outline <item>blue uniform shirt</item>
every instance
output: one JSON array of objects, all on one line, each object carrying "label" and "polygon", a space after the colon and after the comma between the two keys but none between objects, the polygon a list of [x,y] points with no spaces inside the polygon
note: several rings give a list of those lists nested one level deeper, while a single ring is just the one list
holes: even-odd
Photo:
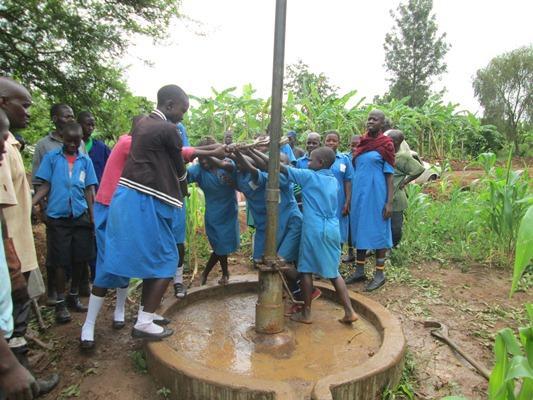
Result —
[{"label": "blue uniform shirt", "polygon": [[286,154],[288,157],[290,163],[294,165],[296,162],[297,161],[292,149],[290,145],[288,143],[286,144],[281,146],[280,148],[280,152]]},{"label": "blue uniform shirt", "polygon": [[177,127],[181,135],[182,141],[182,146],[185,147],[190,147],[190,146],[186,129],[184,125],[181,122],[177,124]]},{"label": "blue uniform shirt", "polygon": [[308,167],[309,159],[308,154],[305,154],[305,155],[301,157],[296,160],[296,168],[303,169],[307,169]]},{"label": "blue uniform shirt", "polygon": [[87,155],[79,153],[73,165],[72,172],[69,177],[69,169],[68,162],[63,153],[63,149],[61,148],[49,152],[45,155],[36,174],[36,177],[50,183],[50,191],[48,194],[47,216],[54,218],[65,218],[72,217],[76,218],[84,214],[88,207],[85,197],[85,189],[89,186],[98,184],[92,161]]}]

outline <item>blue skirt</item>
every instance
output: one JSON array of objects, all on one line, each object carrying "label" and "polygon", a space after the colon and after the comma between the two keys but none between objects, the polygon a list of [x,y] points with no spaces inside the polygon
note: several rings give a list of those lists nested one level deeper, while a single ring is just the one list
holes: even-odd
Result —
[{"label": "blue skirt", "polygon": [[176,244],[184,244],[186,236],[186,203],[184,200],[182,208],[178,208],[178,222],[176,225],[173,233]]},{"label": "blue skirt", "polygon": [[129,278],[115,275],[108,273],[105,266],[105,235],[109,210],[109,207],[96,201],[94,207],[94,215],[95,233],[97,246],[96,273],[93,284],[97,287],[102,288],[118,288],[127,287],[129,283]]},{"label": "blue skirt", "polygon": [[161,201],[154,197],[127,187],[119,186],[114,195],[110,206],[105,237],[105,268],[109,273],[123,277],[148,279],[155,278],[170,278],[174,276],[179,258],[174,233],[179,223],[179,212],[177,208]]}]

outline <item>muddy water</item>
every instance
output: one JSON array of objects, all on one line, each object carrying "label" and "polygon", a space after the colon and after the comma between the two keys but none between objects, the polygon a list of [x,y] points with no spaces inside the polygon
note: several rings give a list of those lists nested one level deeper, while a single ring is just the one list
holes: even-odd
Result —
[{"label": "muddy water", "polygon": [[287,327],[294,333],[296,341],[296,349],[290,358],[284,359],[275,358],[268,354],[254,352],[254,344],[250,337],[249,331],[254,324],[256,295],[247,293],[224,298],[199,302],[180,311],[173,317],[175,333],[168,341],[169,345],[188,358],[211,368],[257,378],[288,381],[305,397],[319,378],[361,364],[377,351],[380,345],[380,336],[373,326],[362,318],[351,326],[343,325],[337,321],[343,314],[342,307],[329,301],[320,299],[313,303],[313,324],[307,325],[293,322],[287,319]]}]

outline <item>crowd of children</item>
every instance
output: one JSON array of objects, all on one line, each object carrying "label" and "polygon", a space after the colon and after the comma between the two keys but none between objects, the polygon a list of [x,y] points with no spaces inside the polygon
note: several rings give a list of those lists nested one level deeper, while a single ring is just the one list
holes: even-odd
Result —
[{"label": "crowd of children", "polygon": [[[173,333],[166,326],[169,321],[155,312],[169,284],[173,279],[176,298],[186,297],[186,286],[183,282],[183,261],[185,253],[185,201],[190,183],[196,183],[206,196],[205,229],[212,252],[201,276],[201,285],[205,284],[212,269],[220,262],[222,276],[218,283],[223,285],[229,282],[228,255],[238,250],[240,238],[236,190],[244,194],[255,229],[252,257],[255,263],[261,263],[264,254],[266,219],[267,151],[234,144],[232,131],[224,132],[224,144],[206,136],[196,147],[190,147],[182,119],[189,107],[188,97],[179,86],[167,85],[157,92],[157,109],[148,115],[135,117],[130,132],[120,137],[111,151],[104,142],[94,139],[95,117],[84,110],[75,117],[72,108],[65,104],[53,105],[50,116],[55,129],[36,144],[33,159],[32,180],[34,195],[32,201],[16,140],[7,127],[25,128],[32,99],[26,89],[10,79],[0,78],[2,140],[6,140],[6,154],[0,170],[0,176],[5,192],[0,197],[3,218],[4,238],[12,237],[23,275],[37,267],[31,227],[32,204],[46,225],[47,243],[46,267],[49,305],[54,305],[58,324],[71,321],[70,311],[87,313],[79,343],[84,351],[93,349],[95,324],[108,289],[117,289],[113,326],[117,330],[125,327],[125,304],[130,277],[143,279],[142,298],[132,335],[139,338],[160,339]],[[304,303],[290,307],[287,313],[295,322],[312,323],[311,302],[321,294],[312,284],[314,274],[331,281],[344,308],[343,324],[357,320],[349,298],[345,282],[339,272],[342,246],[346,244],[348,252],[343,261],[355,261],[355,267],[346,280],[347,284],[366,280],[365,265],[368,252],[375,251],[375,273],[366,290],[375,290],[385,283],[384,265],[387,251],[400,242],[406,199],[403,187],[423,172],[423,167],[406,152],[401,150],[404,137],[400,130],[387,130],[387,119],[381,111],[373,110],[368,117],[365,135],[352,137],[351,152],[343,153],[339,150],[341,139],[337,131],[307,133],[304,150],[298,148],[297,132],[288,132],[289,143],[281,148],[279,220],[275,246],[281,261],[294,267],[285,273],[292,293]],[[27,300],[13,296],[14,307],[9,309],[14,318],[27,324]],[[6,310],[1,310],[1,329],[16,349],[16,336],[4,321],[9,321]],[[89,296],[88,308],[80,300],[80,296]],[[1,256],[0,268],[7,258]]]}]

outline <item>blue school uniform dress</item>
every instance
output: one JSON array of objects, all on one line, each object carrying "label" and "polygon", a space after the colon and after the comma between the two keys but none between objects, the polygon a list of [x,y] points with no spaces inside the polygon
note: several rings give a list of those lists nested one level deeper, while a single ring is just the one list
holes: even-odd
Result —
[{"label": "blue school uniform dress", "polygon": [[132,133],[132,143],[130,152],[116,190],[110,204],[105,235],[105,271],[120,277],[149,279],[156,278],[170,278],[174,276],[179,259],[174,233],[179,222],[178,210],[182,205],[182,196],[179,184],[186,180],[186,171],[181,153],[181,139],[175,124],[166,121],[164,114],[156,110],[137,124]]},{"label": "blue school uniform dress", "polygon": [[246,196],[248,210],[252,216],[255,229],[253,248],[253,259],[259,262],[264,254],[266,222],[266,214],[265,185],[254,179],[251,173],[238,171],[236,177],[237,190],[238,190]]},{"label": "blue school uniform dress", "polygon": [[[183,200],[183,205],[178,211],[178,215],[179,221],[177,226],[178,230],[174,233],[176,244],[184,244],[186,235],[186,199]],[[186,129],[184,125],[181,122],[176,125],[180,134],[182,141],[184,147],[188,147],[190,146]]]},{"label": "blue school uniform dress", "polygon": [[298,271],[304,273],[313,273],[328,279],[339,277],[338,266],[341,253],[339,223],[337,216],[337,180],[330,169],[324,169],[317,171],[305,169],[288,168],[288,176],[291,181],[302,186],[303,204],[303,221],[298,263]]},{"label": "blue school uniform dress", "polygon": [[188,178],[189,182],[196,182],[204,193],[206,205],[205,218],[205,227],[209,242],[214,253],[218,255],[227,255],[236,251],[239,246],[239,236],[238,205],[236,195],[236,173],[230,173],[222,169],[217,169],[213,171],[209,171],[202,168],[198,163],[188,168]]},{"label": "blue school uniform dress", "polygon": [[382,158],[378,151],[370,151],[360,155],[355,159],[354,176],[352,183],[352,193],[350,217],[350,224],[352,244],[356,249],[383,249],[392,247],[391,219],[383,220],[383,209],[387,200],[387,187],[385,174],[394,174],[394,168]]},{"label": "blue school uniform dress", "polygon": [[344,154],[337,151],[336,154],[336,158],[334,164],[330,167],[338,183],[337,200],[338,198],[337,216],[339,220],[339,224],[341,239],[341,243],[345,243],[348,241],[349,215],[343,216],[342,211],[346,199],[344,187],[344,182],[351,182],[353,178],[353,167],[350,158]]},{"label": "blue school uniform dress", "polygon": [[[298,208],[293,192],[293,186],[286,176],[280,174],[280,198],[278,220],[278,227],[276,235],[276,244],[277,254],[285,260],[289,262],[296,262],[298,257],[299,247],[299,240],[301,232],[302,216]],[[254,247],[253,256],[254,260],[259,261],[263,257],[265,247],[267,215],[266,212],[266,186],[268,179],[268,173],[257,170],[258,175],[255,181],[250,173],[237,173],[237,179],[238,189],[246,196],[250,211],[254,219],[256,230],[254,238]]]}]

